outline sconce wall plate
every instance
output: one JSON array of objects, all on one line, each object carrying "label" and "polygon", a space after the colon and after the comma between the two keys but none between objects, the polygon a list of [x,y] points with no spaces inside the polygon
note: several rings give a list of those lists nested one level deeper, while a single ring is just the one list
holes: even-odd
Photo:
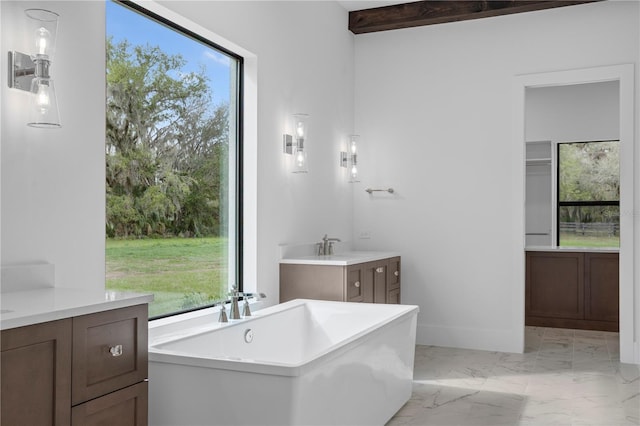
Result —
[{"label": "sconce wall plate", "polygon": [[14,88],[26,91],[30,91],[32,81],[35,77],[35,70],[36,66],[29,55],[19,52],[14,51],[8,53],[9,81],[8,83],[10,88]]},{"label": "sconce wall plate", "polygon": [[293,136],[288,134],[284,134],[283,137],[283,152],[286,154],[292,155],[293,153],[294,146],[293,145]]},{"label": "sconce wall plate", "polygon": [[348,152],[342,151],[340,153],[340,167],[347,168],[348,166],[349,157],[347,153]]}]

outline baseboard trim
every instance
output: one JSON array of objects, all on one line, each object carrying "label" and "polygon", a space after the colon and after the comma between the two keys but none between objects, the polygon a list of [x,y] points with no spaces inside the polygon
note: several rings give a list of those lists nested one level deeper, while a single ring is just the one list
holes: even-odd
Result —
[{"label": "baseboard trim", "polygon": [[524,328],[518,332],[518,330],[510,329],[506,330],[502,329],[483,329],[456,327],[436,326],[425,324],[418,324],[416,340],[418,345],[426,345],[502,352],[523,353],[524,349]]}]

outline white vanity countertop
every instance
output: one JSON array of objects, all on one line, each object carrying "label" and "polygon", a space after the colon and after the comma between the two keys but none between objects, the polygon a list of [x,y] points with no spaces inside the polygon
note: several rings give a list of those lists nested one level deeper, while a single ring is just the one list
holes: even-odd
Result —
[{"label": "white vanity countertop", "polygon": [[311,256],[293,256],[284,258],[280,260],[280,264],[298,264],[315,265],[338,266],[344,266],[361,263],[375,261],[388,258],[401,256],[396,252],[359,251],[350,251],[348,252],[337,253],[333,255],[319,256],[315,255]]},{"label": "white vanity countertop", "polygon": [[28,290],[8,292],[0,294],[0,330],[13,328],[66,318],[147,303],[153,300],[153,294],[144,294],[98,290],[90,290],[53,287]]},{"label": "white vanity countertop", "polygon": [[554,246],[527,246],[524,251],[532,251],[555,252],[582,252],[605,253],[619,253],[619,248],[615,247],[580,247],[560,246],[562,247]]}]

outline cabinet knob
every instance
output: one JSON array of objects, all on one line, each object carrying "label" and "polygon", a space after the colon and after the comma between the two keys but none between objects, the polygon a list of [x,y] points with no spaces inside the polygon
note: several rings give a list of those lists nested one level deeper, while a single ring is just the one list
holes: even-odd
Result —
[{"label": "cabinet knob", "polygon": [[394,274],[394,276],[398,277],[399,275],[399,271],[395,271]]},{"label": "cabinet knob", "polygon": [[360,287],[360,282],[358,281],[357,280],[354,284],[355,287],[358,288]]},{"label": "cabinet knob", "polygon": [[123,353],[123,346],[120,344],[117,345],[109,347],[109,351],[113,357],[118,357],[122,355]]},{"label": "cabinet knob", "polygon": [[384,272],[384,268],[382,267],[378,267],[377,269],[376,267],[376,272],[378,273],[382,273]]}]

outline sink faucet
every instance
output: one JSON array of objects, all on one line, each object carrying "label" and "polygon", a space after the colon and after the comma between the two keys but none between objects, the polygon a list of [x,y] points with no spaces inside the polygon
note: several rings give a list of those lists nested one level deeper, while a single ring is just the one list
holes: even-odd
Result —
[{"label": "sink faucet", "polygon": [[329,237],[328,237],[326,233],[322,239],[322,254],[325,255],[332,255],[333,253],[333,242],[340,242],[341,240],[337,238]]}]

